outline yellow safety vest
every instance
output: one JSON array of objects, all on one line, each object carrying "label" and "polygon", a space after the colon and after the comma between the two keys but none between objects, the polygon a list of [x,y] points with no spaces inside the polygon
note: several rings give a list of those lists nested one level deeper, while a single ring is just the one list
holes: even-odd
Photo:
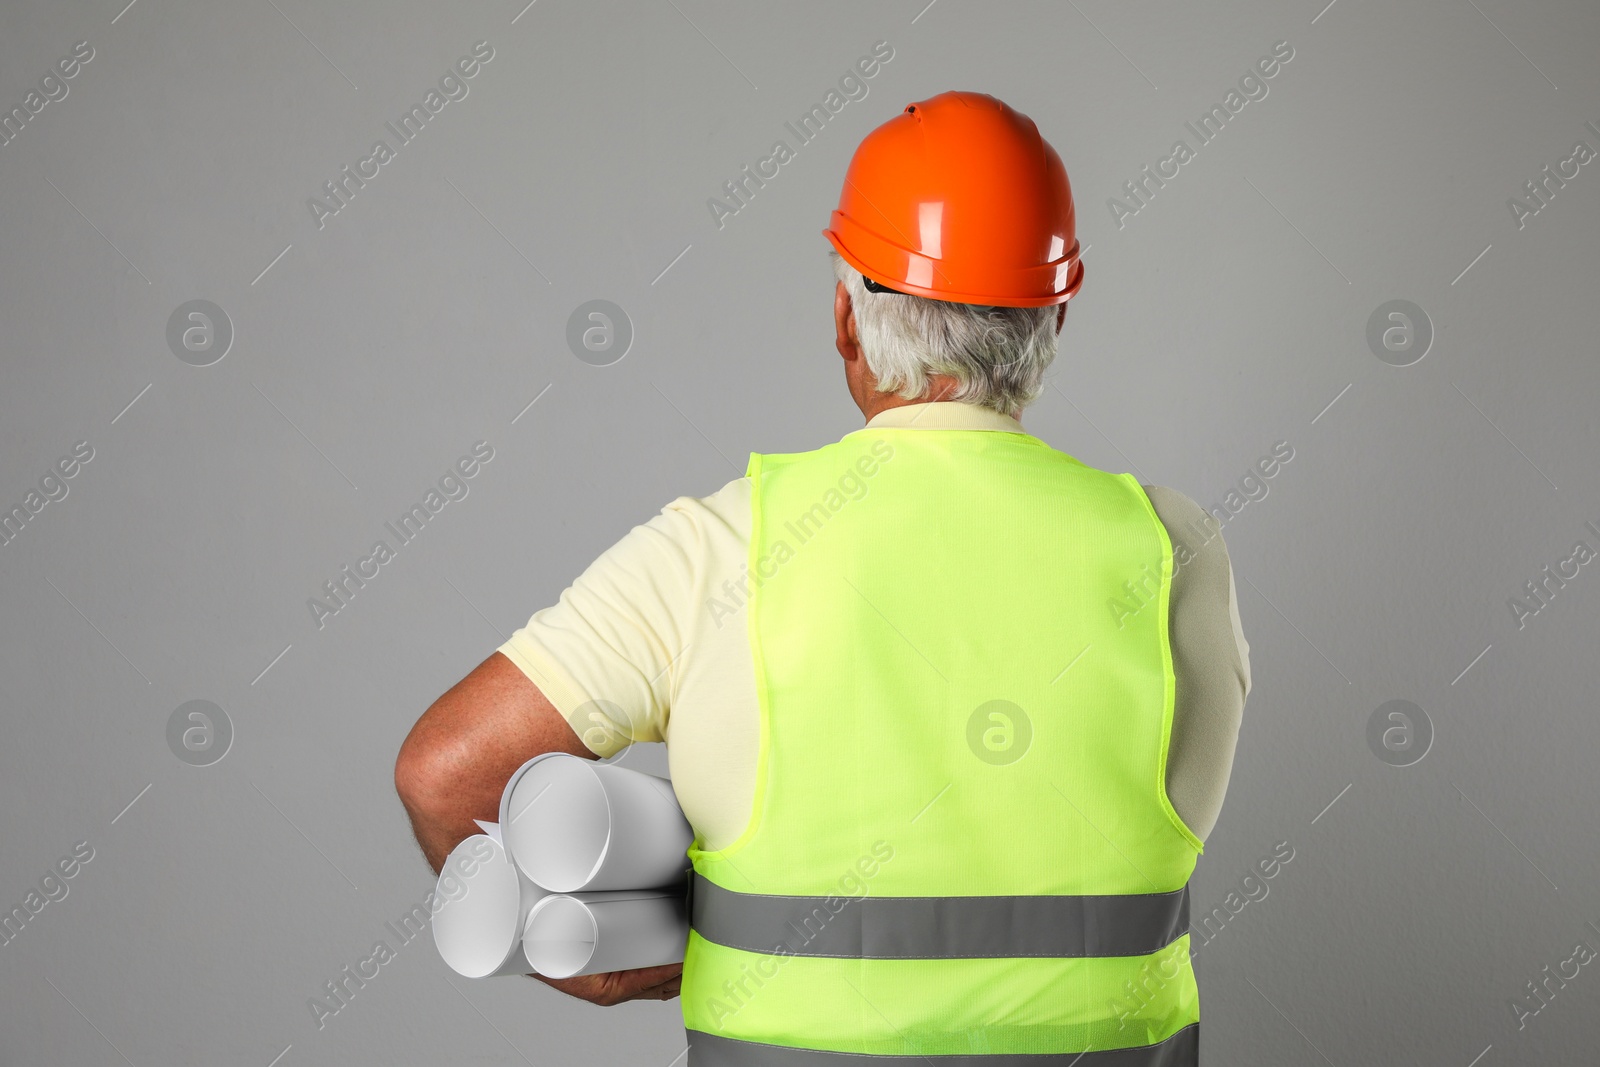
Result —
[{"label": "yellow safety vest", "polygon": [[752,505],[747,616],[760,708],[758,772],[751,821],[738,839],[716,852],[691,844],[691,926],[680,993],[692,1067],[838,1067],[881,1062],[989,1067],[1179,1067],[1198,1062],[1198,993],[1190,964],[1187,885],[1202,845],[1173,809],[1164,786],[1175,691],[1167,626],[1172,543],[1136,478],[1097,470],[1023,432],[868,427],[812,452],[751,456]]}]

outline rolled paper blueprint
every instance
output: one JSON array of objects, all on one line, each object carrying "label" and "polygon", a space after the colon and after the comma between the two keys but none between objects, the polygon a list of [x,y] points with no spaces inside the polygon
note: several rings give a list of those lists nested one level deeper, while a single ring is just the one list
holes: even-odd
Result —
[{"label": "rolled paper blueprint", "polygon": [[[534,768],[548,760],[566,756],[562,753],[551,752],[540,754],[527,761],[511,775],[502,791],[498,822],[493,824],[478,823],[486,832],[505,845],[505,829],[513,819],[511,805],[514,794],[520,796],[517,818],[521,821],[521,816],[532,801],[538,799],[538,790],[516,793],[523,777]],[[508,853],[511,846],[507,845]]]},{"label": "rolled paper blueprint", "polygon": [[688,934],[686,895],[682,891],[654,890],[650,891],[614,891],[554,894],[542,898],[528,915],[523,941],[524,953],[537,972],[547,977],[560,978],[683,962]]},{"label": "rolled paper blueprint", "polygon": [[442,866],[435,894],[445,902],[432,919],[434,939],[441,957],[456,973],[472,978],[531,973],[534,969],[523,953],[522,936],[531,909],[547,895],[519,872],[502,845],[489,835],[472,835],[456,846]]},{"label": "rolled paper blueprint", "polygon": [[541,888],[558,893],[635,890],[672,885],[681,881],[689,866],[687,851],[694,835],[677,802],[668,779],[563,753],[548,753],[529,762],[512,777],[503,795],[500,828],[505,847],[520,870]]}]

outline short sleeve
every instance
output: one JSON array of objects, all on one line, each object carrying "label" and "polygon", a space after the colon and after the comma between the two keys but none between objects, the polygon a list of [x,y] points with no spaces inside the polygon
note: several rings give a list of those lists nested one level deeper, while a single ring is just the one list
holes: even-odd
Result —
[{"label": "short sleeve", "polygon": [[674,667],[685,646],[695,575],[695,549],[698,539],[692,498],[679,497],[647,522],[636,526],[590,564],[560,595],[557,602],[534,613],[498,650],[519,667],[563,715],[586,746],[598,756],[607,757],[636,741],[666,741],[675,682]]}]

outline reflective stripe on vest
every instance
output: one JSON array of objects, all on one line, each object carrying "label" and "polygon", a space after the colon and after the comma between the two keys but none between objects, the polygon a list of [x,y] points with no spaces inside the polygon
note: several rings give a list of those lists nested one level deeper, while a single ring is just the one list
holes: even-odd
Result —
[{"label": "reflective stripe on vest", "polygon": [[890,1056],[817,1051],[733,1040],[698,1031],[688,1031],[688,1067],[872,1067],[905,1063],[909,1067],[926,1062],[938,1067],[1198,1067],[1198,1024],[1190,1024],[1158,1044],[1135,1047],[1073,1053],[969,1054],[924,1056],[916,1053]]},{"label": "reflective stripe on vest", "polygon": [[1167,893],[1087,896],[856,897],[753,894],[731,891],[697,875],[692,876],[690,923],[707,941],[751,952],[771,953],[778,947],[792,955],[876,959],[917,959],[1026,957],[1145,956],[1168,946],[1189,928],[1189,887]]},{"label": "reflective stripe on vest", "polygon": [[1135,477],[1096,470],[1022,432],[867,427],[813,452],[752,457],[749,573],[720,587],[718,619],[747,625],[761,718],[751,819],[738,838],[715,852],[693,842],[691,920],[680,995],[692,1067],[844,1067],[838,1058],[925,1058],[959,1067],[1170,1067],[1193,1063],[1200,999],[1190,964],[1187,888],[1201,844],[1173,809],[1164,787],[1174,691],[1168,621],[1174,545]]}]

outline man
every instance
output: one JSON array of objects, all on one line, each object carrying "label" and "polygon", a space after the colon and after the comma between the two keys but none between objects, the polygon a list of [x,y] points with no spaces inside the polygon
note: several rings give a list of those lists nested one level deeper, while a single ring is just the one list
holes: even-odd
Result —
[{"label": "man", "polygon": [[[834,248],[836,348],[865,427],[813,452],[752,457],[747,474],[706,498],[680,497],[601,556],[574,584],[426,712],[401,750],[395,780],[434,869],[479,818],[493,818],[503,782],[520,763],[545,750],[605,758],[634,741],[666,740],[675,792],[694,830],[691,931],[684,965],[552,981],[548,985],[600,1004],[681,995],[692,1066],[835,1067],[897,1055],[970,1065],[1165,1067],[1198,1062],[1198,997],[1189,963],[1187,879],[1221,807],[1250,675],[1229,562],[1213,519],[1182,494],[1091,468],[1024,432],[1018,417],[1041,392],[1067,306],[1083,279],[1067,172],[1029,118],[982,94],[946,93],[909,106],[858,147],[827,236]],[[1204,543],[1186,543],[1179,532],[1210,525]]]}]

